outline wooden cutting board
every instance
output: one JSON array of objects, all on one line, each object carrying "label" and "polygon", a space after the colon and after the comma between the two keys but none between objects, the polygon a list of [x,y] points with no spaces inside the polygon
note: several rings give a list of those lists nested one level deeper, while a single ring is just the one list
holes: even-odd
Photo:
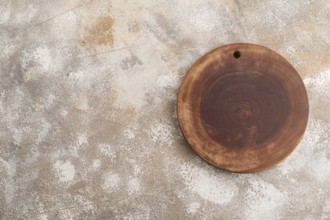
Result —
[{"label": "wooden cutting board", "polygon": [[222,46],[208,53],[199,59],[189,70],[183,80],[179,92],[177,109],[180,128],[185,138],[194,151],[202,158],[208,162],[220,168],[234,172],[255,172],[270,168],[284,159],[295,149],[302,137],[307,125],[309,109],[307,93],[301,78],[295,69],[281,56],[268,48],[257,45],[240,43]]}]

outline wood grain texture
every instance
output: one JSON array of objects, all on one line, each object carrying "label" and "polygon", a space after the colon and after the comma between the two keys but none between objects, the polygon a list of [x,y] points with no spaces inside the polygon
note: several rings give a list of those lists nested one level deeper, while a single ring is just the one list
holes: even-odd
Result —
[{"label": "wood grain texture", "polygon": [[300,141],[306,128],[309,110],[308,99],[305,87],[301,78],[295,69],[282,57],[273,51],[262,46],[250,44],[233,44],[220,47],[208,53],[198,60],[190,69],[183,80],[178,97],[178,116],[180,127],[188,143],[199,156],[208,162],[220,168],[234,172],[255,172],[270,168],[284,159],[293,151]]}]

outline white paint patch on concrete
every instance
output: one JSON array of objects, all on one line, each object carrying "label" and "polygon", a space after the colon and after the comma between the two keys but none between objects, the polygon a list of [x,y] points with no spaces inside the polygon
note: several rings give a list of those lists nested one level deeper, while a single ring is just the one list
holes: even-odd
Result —
[{"label": "white paint patch on concrete", "polygon": [[66,118],[67,114],[68,116],[68,111],[66,109],[62,109],[60,112],[60,115],[64,118]]},{"label": "white paint patch on concrete", "polygon": [[325,203],[323,207],[323,211],[322,214],[321,219],[330,219],[330,199],[329,197],[327,198],[326,199]]},{"label": "white paint patch on concrete", "polygon": [[16,145],[20,145],[22,138],[22,136],[23,130],[19,130],[15,128],[13,128],[12,131],[13,132],[12,136],[13,144]]},{"label": "white paint patch on concrete", "polygon": [[14,179],[10,178],[7,181],[6,179],[5,186],[5,192],[4,197],[7,204],[8,204],[14,200],[12,199],[14,199],[17,188],[15,184]]},{"label": "white paint patch on concrete", "polygon": [[123,108],[129,107],[140,108],[145,104],[146,99],[146,95],[151,89],[152,81],[151,81],[155,76],[147,74],[147,71],[142,71],[142,72],[131,75],[130,74],[122,75],[115,77],[116,83],[115,81],[117,88],[118,86],[118,96],[115,103],[120,107]]},{"label": "white paint patch on concrete", "polygon": [[50,30],[58,40],[69,40],[73,38],[73,37],[77,35],[78,25],[78,20],[75,12],[73,11],[69,11],[69,12],[62,15],[53,20],[49,25],[51,27]]},{"label": "white paint patch on concrete", "polygon": [[128,162],[133,168],[133,173],[135,177],[137,177],[142,173],[141,164],[137,162],[137,161],[133,159],[129,159]]},{"label": "white paint patch on concrete", "polygon": [[160,75],[157,79],[157,84],[160,88],[161,89],[165,90],[167,88],[177,88],[180,83],[179,76],[178,74],[176,75],[172,73],[167,73],[169,74]]},{"label": "white paint patch on concrete", "polygon": [[[117,75],[114,77],[115,83],[115,85],[119,88],[117,89],[118,93],[118,96],[116,102],[117,105],[124,108],[128,106],[136,108],[140,107],[144,104],[146,95],[150,89],[150,83],[153,84],[149,81],[155,76],[149,77],[147,75],[147,71],[143,71],[135,74],[126,73]],[[138,82],[140,83],[135,83]]]},{"label": "white paint patch on concrete", "polygon": [[314,119],[315,120],[310,120],[307,127],[306,134],[305,132],[302,142],[302,144],[306,149],[308,145],[308,150],[310,151],[314,150],[319,147],[321,147],[320,145],[322,141],[328,141],[327,137],[328,133],[326,132],[330,129],[330,125],[323,121],[322,120]]},{"label": "white paint patch on concrete", "polygon": [[169,125],[161,123],[159,123],[155,125],[150,129],[149,134],[150,137],[153,142],[164,142],[170,144],[172,143],[172,139],[173,137],[172,133],[172,129]]},{"label": "white paint patch on concrete", "polygon": [[[143,47],[142,51],[141,48],[136,48],[136,56],[139,60],[140,56],[138,54],[143,53],[143,59],[140,60],[141,65],[136,65],[130,69],[124,71],[118,70],[118,72],[113,78],[113,82],[116,87],[117,94],[117,98],[115,101],[115,105],[120,108],[132,107],[136,110],[140,110],[144,105],[148,104],[147,100],[150,95],[158,92],[155,89],[158,76],[170,72],[168,65],[163,61],[158,53],[155,53],[155,50],[150,43],[150,47]],[[152,69],[156,69],[157,67],[158,72],[153,72]],[[146,66],[143,62],[144,62],[147,61]]]},{"label": "white paint patch on concrete", "polygon": [[49,74],[50,71],[52,67],[53,62],[52,61],[52,57],[49,48],[45,45],[41,45],[35,48],[30,48],[23,50],[20,58],[20,62],[23,72],[23,77],[25,81],[34,80],[38,79],[40,76],[45,74]]},{"label": "white paint patch on concrete", "polygon": [[105,174],[103,178],[104,180],[103,185],[102,183],[102,187],[105,191],[109,192],[117,191],[120,183],[120,176],[116,173],[108,172],[110,173]]},{"label": "white paint patch on concrete", "polygon": [[183,180],[188,190],[192,191],[192,192],[196,193],[204,199],[215,204],[221,205],[229,203],[236,194],[238,190],[238,188],[234,182],[227,179],[219,174],[215,173],[211,173],[204,167],[197,167],[196,165],[192,165],[185,163],[180,166],[179,172],[183,178]]},{"label": "white paint patch on concrete", "polygon": [[130,195],[140,192],[141,188],[141,184],[139,179],[137,178],[133,178],[131,179],[130,179],[127,185],[127,190],[129,195]]},{"label": "white paint patch on concrete", "polygon": [[244,215],[243,219],[257,219],[270,218],[281,219],[281,212],[285,206],[287,201],[287,194],[284,192],[282,192],[273,185],[261,179],[257,178],[248,179],[249,186],[244,196],[247,207],[244,211]]},{"label": "white paint patch on concrete", "polygon": [[19,12],[14,14],[13,17],[13,22],[14,22],[18,24],[23,24],[30,23],[31,21],[36,15],[39,10],[40,6],[37,4],[28,4],[26,8],[25,8]]},{"label": "white paint patch on concrete", "polygon": [[74,216],[73,215],[70,211],[69,209],[61,209],[63,210],[59,210],[59,218],[62,220],[62,219],[65,220],[74,220]]},{"label": "white paint patch on concrete", "polygon": [[327,156],[327,153],[323,151],[322,151],[314,154],[312,159],[311,157],[309,161],[308,162],[308,168],[307,166],[305,170],[309,173],[310,177],[311,176],[316,180],[319,182],[324,182],[328,181],[329,184],[330,176],[330,160]]},{"label": "white paint patch on concrete", "polygon": [[46,214],[41,214],[38,216],[38,220],[48,220],[48,215]]},{"label": "white paint patch on concrete", "polygon": [[36,141],[35,141],[38,146],[47,136],[51,128],[51,124],[45,119],[42,119],[40,124],[40,128],[38,130],[37,136],[38,134]]},{"label": "white paint patch on concrete", "polygon": [[200,4],[202,5],[199,5],[190,12],[193,16],[186,17],[189,19],[187,19],[190,26],[198,28],[199,31],[202,32],[206,33],[212,31],[213,27],[214,28],[218,26],[213,22],[208,22],[218,17],[217,11],[213,8],[205,4]]},{"label": "white paint patch on concrete", "polygon": [[290,157],[286,160],[279,164],[278,168],[283,175],[289,175],[298,171],[302,171],[309,175],[313,179],[323,182],[330,178],[330,172],[326,172],[330,170],[330,163],[324,150],[324,146],[328,146],[330,143],[328,131],[330,130],[330,125],[323,121],[310,118],[306,131],[302,140],[300,144]]},{"label": "white paint patch on concrete", "polygon": [[74,198],[75,202],[81,207],[84,212],[89,213],[94,213],[96,210],[96,208],[92,202],[85,197],[81,195],[76,195]]},{"label": "white paint patch on concrete", "polygon": [[86,133],[79,133],[77,136],[76,143],[76,147],[79,148],[83,147],[87,145],[88,145],[88,137]]},{"label": "white paint patch on concrete", "polygon": [[328,101],[330,102],[330,92],[327,91],[329,91],[330,79],[330,69],[327,69],[317,74],[317,75],[305,78],[304,81],[305,84],[311,92],[316,93],[320,98],[324,98]]},{"label": "white paint patch on concrete", "polygon": [[8,204],[13,201],[15,195],[16,189],[16,185],[14,179],[13,179],[16,174],[16,171],[17,167],[16,163],[12,163],[11,161],[6,161],[1,158],[0,159],[0,173],[2,178],[1,179],[1,184],[4,184],[4,197],[7,204]]},{"label": "white paint patch on concrete", "polygon": [[130,140],[135,138],[135,136],[134,132],[130,129],[125,129],[124,132],[125,137],[129,139],[130,139]]},{"label": "white paint patch on concrete", "polygon": [[186,210],[187,213],[189,214],[193,214],[197,213],[197,212],[200,208],[201,204],[200,206],[200,203],[196,202],[193,202],[189,204]]},{"label": "white paint patch on concrete", "polygon": [[29,134],[27,133],[31,132],[31,128],[27,126],[28,127],[10,128],[10,129],[12,133],[12,140],[13,144],[18,145],[20,145],[22,140],[24,137],[24,135]]},{"label": "white paint patch on concrete", "polygon": [[100,167],[102,163],[101,160],[97,159],[95,160],[93,160],[92,165],[92,166],[94,170],[98,170]]},{"label": "white paint patch on concrete", "polygon": [[100,144],[98,144],[98,148],[102,154],[107,156],[108,157],[112,160],[113,160],[117,157],[116,154],[115,150],[112,148],[114,147],[108,144],[102,143]]},{"label": "white paint patch on concrete", "polygon": [[47,97],[45,105],[46,109],[48,109],[53,104],[55,99],[55,95],[53,94],[49,94]]},{"label": "white paint patch on concrete", "polygon": [[74,179],[75,175],[75,168],[70,161],[61,161],[59,160],[55,162],[54,167],[57,174],[59,178],[60,182],[66,183],[70,182]]},{"label": "white paint patch on concrete", "polygon": [[4,23],[8,22],[9,16],[10,18],[11,8],[11,2],[9,1],[5,1],[0,3],[0,24],[4,24]]}]

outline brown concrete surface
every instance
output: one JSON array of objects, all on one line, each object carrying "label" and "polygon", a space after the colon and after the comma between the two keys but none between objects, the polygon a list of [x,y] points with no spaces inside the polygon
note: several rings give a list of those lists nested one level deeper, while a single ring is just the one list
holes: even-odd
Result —
[{"label": "brown concrete surface", "polygon": [[[330,89],[330,2],[326,0],[267,0],[263,1],[223,0],[142,1],[124,0],[70,0],[47,1],[35,0],[0,0],[0,219],[197,219],[330,219]],[[310,116],[306,134],[295,152],[284,162],[272,169],[256,174],[231,174],[215,168],[198,158],[185,142],[179,130],[176,115],[176,99],[179,85],[186,71],[194,61],[206,52],[216,47],[233,42],[257,43],[269,47],[284,56],[297,70],[304,80],[310,100]]]}]

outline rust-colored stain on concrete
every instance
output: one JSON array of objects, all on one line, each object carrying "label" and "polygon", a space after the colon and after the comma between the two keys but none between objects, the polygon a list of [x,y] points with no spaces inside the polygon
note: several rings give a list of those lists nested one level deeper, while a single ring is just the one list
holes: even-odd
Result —
[{"label": "rust-colored stain on concrete", "polygon": [[89,35],[79,42],[82,46],[93,45],[112,45],[114,41],[113,34],[113,30],[112,28],[114,23],[114,19],[110,16],[106,16],[102,17],[99,17],[96,22],[96,23],[93,28],[89,31]]}]

